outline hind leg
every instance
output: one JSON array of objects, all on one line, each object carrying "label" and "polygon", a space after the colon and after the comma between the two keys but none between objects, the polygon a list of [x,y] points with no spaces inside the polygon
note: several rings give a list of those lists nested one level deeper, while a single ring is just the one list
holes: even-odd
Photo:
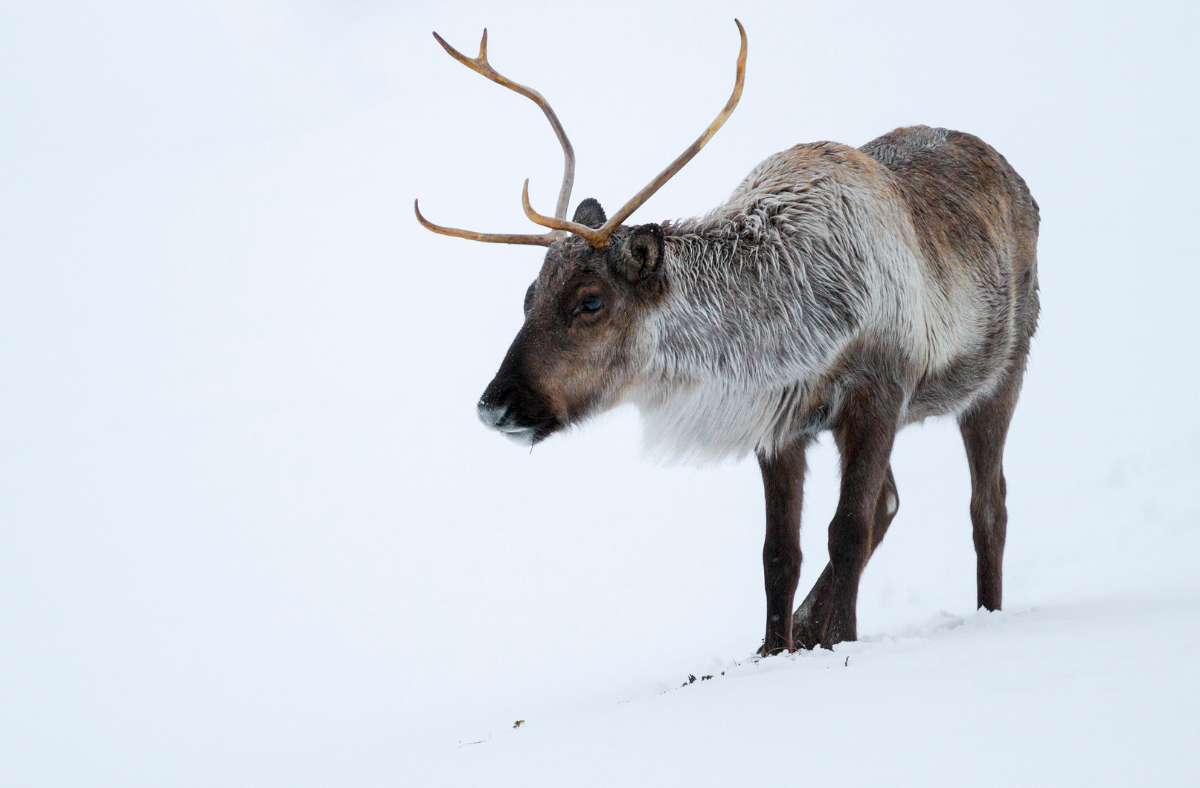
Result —
[{"label": "hind leg", "polygon": [[[824,637],[832,591],[833,571],[832,564],[828,563],[802,604],[793,614],[793,645],[798,648],[811,649],[821,643]],[[895,480],[889,464],[885,481],[875,508],[875,514],[871,532],[871,554],[878,547],[898,511],[899,501]]]},{"label": "hind leg", "polygon": [[970,509],[977,560],[977,606],[989,610],[1000,610],[1002,598],[1002,564],[1007,525],[1006,484],[1002,466],[1003,452],[1007,434],[1022,382],[1024,367],[1023,363],[1012,371],[994,394],[976,403],[959,417],[959,423],[970,469],[972,488]]}]

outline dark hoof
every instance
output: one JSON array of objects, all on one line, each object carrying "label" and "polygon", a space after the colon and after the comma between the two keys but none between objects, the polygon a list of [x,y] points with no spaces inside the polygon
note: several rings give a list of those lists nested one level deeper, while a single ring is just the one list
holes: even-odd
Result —
[{"label": "dark hoof", "polygon": [[793,629],[793,644],[798,649],[811,650],[820,644],[821,639],[819,631],[812,627],[808,626],[798,626]]},{"label": "dark hoof", "polygon": [[769,646],[764,642],[757,650],[757,654],[762,657],[770,656],[774,654],[785,653],[791,653],[797,650],[791,644],[775,645]]}]

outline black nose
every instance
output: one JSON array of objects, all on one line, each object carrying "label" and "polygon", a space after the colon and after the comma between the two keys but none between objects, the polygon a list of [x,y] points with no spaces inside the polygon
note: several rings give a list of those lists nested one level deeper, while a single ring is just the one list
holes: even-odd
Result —
[{"label": "black nose", "polygon": [[506,417],[510,408],[507,404],[501,405],[491,404],[481,400],[477,406],[477,411],[480,421],[486,426],[493,429],[499,429]]},{"label": "black nose", "polygon": [[494,398],[486,397],[477,404],[477,412],[480,420],[484,425],[501,433],[511,440],[522,445],[533,445],[536,431],[534,427],[519,424],[515,418],[510,405],[506,403],[497,403]]}]

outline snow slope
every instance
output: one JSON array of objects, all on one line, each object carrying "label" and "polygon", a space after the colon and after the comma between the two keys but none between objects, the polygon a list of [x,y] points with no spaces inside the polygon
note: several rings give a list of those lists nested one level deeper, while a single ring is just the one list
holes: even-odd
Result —
[{"label": "snow slope", "polygon": [[[700,663],[681,685],[630,686],[578,703],[549,708],[516,730],[497,721],[484,735],[429,755],[420,772],[427,784],[728,785],[745,783],[748,774],[844,785],[1195,785],[1200,688],[1195,655],[1200,645],[1200,586],[1193,566],[1200,544],[1200,509],[1192,492],[1200,481],[1200,455],[1195,446],[1172,462],[1167,484],[1142,473],[1125,479],[1120,491],[1093,490],[1102,501],[1086,509],[1104,542],[1092,550],[1077,550],[1067,566],[1029,554],[1018,572],[1009,572],[1010,596],[1022,600],[1001,612],[947,612],[877,632],[829,651]],[[1160,493],[1142,498],[1127,491],[1130,485]],[[1053,516],[1044,516],[1024,527],[1053,526]],[[1052,555],[1056,546],[1044,539],[1039,554]]]},{"label": "snow slope", "polygon": [[1200,600],[1195,592],[1060,604],[1008,613],[942,616],[894,635],[882,635],[824,652],[724,665],[712,680],[663,693],[634,695],[629,701],[564,709],[515,730],[502,730],[464,752],[449,752],[422,778],[430,784],[719,785],[744,783],[748,772],[766,772],[769,778],[849,785],[1194,785],[1197,697],[1194,651],[1200,638],[1196,623]]},{"label": "snow slope", "polygon": [[[1199,19],[1193,5],[891,3],[614,5],[610,14],[556,4],[302,3],[9,3],[0,8],[0,727],[0,786],[713,785],[814,778],[869,785],[1182,785],[1195,782],[1200,526],[1200,433],[1196,246]],[[1003,613],[976,614],[966,464],[954,425],[936,422],[902,432],[893,457],[902,510],[863,578],[858,619],[865,639],[830,652],[748,661],[762,636],[762,488],[753,462],[701,470],[656,467],[639,457],[636,415],[623,409],[525,453],[479,427],[472,408],[520,324],[522,295],[541,262],[537,250],[472,244],[425,233],[410,214],[416,196],[430,220],[487,230],[525,232],[518,187],[529,176],[534,205],[553,204],[561,158],[538,111],[446,58],[429,31],[470,52],[486,24],[492,64],[550,97],[579,154],[575,195],[619,204],[691,142],[728,96],[739,17],[750,37],[746,91],[737,112],[703,152],[636,215],[646,221],[697,214],[717,203],[764,156],[804,140],[863,142],[904,123],[971,130],[1005,153],[1041,203],[1042,322],[1006,454],[1010,512]],[[829,443],[814,449],[806,497],[802,594],[821,569],[838,480]]]}]

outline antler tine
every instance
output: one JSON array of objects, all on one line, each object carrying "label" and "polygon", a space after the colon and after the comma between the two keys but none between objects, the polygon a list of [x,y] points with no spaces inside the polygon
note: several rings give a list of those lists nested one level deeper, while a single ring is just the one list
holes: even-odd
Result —
[{"label": "antler tine", "polygon": [[727,120],[740,100],[745,76],[745,64],[748,47],[745,31],[739,20],[735,19],[741,38],[741,47],[736,68],[736,81],[732,95],[718,116],[702,135],[673,162],[611,217],[602,227],[596,230],[571,222],[563,221],[563,217],[554,220],[536,213],[529,205],[526,192],[523,197],[525,212],[530,219],[541,225],[578,234],[586,239],[591,246],[598,247],[606,245],[613,231],[643,204],[698,153]]},{"label": "antler tine", "polygon": [[479,55],[475,58],[468,58],[449,44],[438,34],[434,31],[433,36],[451,56],[471,69],[493,81],[530,99],[542,109],[553,129],[563,149],[564,155],[564,173],[555,215],[559,219],[565,219],[573,186],[575,159],[573,148],[557,116],[544,97],[537,91],[514,82],[495,71],[487,61],[487,29],[483,30]]},{"label": "antler tine", "polygon": [[458,237],[482,242],[531,245],[550,246],[558,235],[554,232],[538,235],[508,234],[483,233],[440,226],[432,223],[425,219],[419,210],[418,200],[414,200],[414,211],[419,222],[427,229],[433,232],[453,237]]},{"label": "antler tine", "polygon": [[601,231],[578,223],[559,218],[546,217],[536,212],[531,206],[528,196],[529,179],[525,179],[522,195],[522,204],[527,217],[537,224],[559,231],[566,231],[582,236],[593,247],[603,246],[607,243],[608,235],[601,235]]}]

